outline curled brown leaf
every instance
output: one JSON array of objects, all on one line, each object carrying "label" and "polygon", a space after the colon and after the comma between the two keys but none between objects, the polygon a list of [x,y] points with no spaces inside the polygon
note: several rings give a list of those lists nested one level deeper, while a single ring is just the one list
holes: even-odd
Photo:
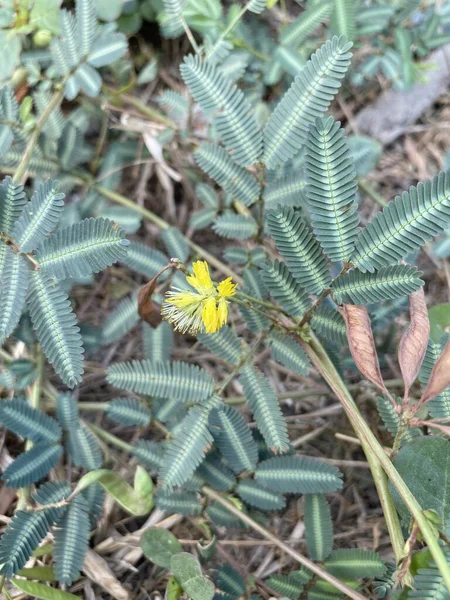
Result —
[{"label": "curled brown leaf", "polygon": [[142,320],[148,323],[152,328],[156,328],[161,323],[162,319],[160,309],[160,305],[153,300],[152,297],[157,285],[158,279],[162,273],[171,268],[176,268],[177,266],[174,260],[163,268],[146,284],[139,289],[138,296],[138,313]]},{"label": "curled brown leaf", "polygon": [[419,402],[416,406],[418,408],[439,394],[450,386],[450,342],[447,342],[439,358],[435,364],[430,375],[427,385]]},{"label": "curled brown leaf", "polygon": [[348,342],[353,359],[358,369],[367,379],[373,383],[384,392],[387,392],[382,378],[369,316],[366,307],[362,306],[348,304],[344,304],[342,308],[342,312],[346,325]]},{"label": "curled brown leaf", "polygon": [[409,298],[410,320],[410,325],[402,337],[399,346],[399,362],[405,386],[405,398],[407,398],[410,389],[418,374],[425,355],[428,343],[430,331],[430,326],[423,288],[411,294]]}]

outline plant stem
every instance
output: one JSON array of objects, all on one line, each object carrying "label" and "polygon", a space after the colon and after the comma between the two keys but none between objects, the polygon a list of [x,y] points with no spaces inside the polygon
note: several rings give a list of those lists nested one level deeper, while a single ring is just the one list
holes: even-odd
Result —
[{"label": "plant stem", "polygon": [[14,177],[15,180],[20,183],[24,183],[24,177],[25,177],[28,165],[32,157],[34,147],[44,126],[52,112],[57,108],[63,99],[64,91],[64,80],[59,89],[53,95],[49,103],[36,122],[33,132],[29,140],[21,160],[15,172]]},{"label": "plant stem", "polygon": [[311,333],[310,343],[299,340],[314,365],[319,371],[341,402],[362,446],[371,467],[376,461],[377,465],[376,470],[373,474],[375,483],[379,492],[392,544],[397,560],[400,553],[400,545],[403,550],[403,539],[397,514],[394,507],[390,493],[381,476],[380,471],[381,467],[397,491],[420,530],[448,590],[450,591],[450,567],[431,526],[423,513],[423,509],[407,486],[362,416],[358,408],[336,369],[316,337]]},{"label": "plant stem", "polygon": [[217,502],[265,538],[271,541],[283,551],[322,579],[328,582],[349,597],[355,600],[364,600],[365,597],[358,592],[352,589],[335,577],[331,575],[321,567],[310,560],[293,549],[262,526],[218,493],[206,485],[201,488],[202,493]]},{"label": "plant stem", "polygon": [[216,41],[214,45],[208,53],[206,58],[209,59],[214,53],[217,49],[220,44],[228,35],[234,28],[239,22],[243,16],[247,11],[251,2],[248,2],[240,11],[230,22],[227,26],[222,32],[218,39]]}]

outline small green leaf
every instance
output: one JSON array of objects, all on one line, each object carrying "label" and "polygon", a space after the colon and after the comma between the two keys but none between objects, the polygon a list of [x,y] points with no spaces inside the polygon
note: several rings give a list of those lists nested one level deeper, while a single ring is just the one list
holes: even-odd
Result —
[{"label": "small green leaf", "polygon": [[171,568],[171,559],[174,555],[182,552],[182,547],[175,536],[169,531],[155,528],[143,533],[141,540],[141,546],[145,556],[154,563],[159,566],[169,569]]},{"label": "small green leaf", "polygon": [[92,471],[82,477],[74,491],[74,494],[80,492],[85,489],[90,485],[97,482],[109,493],[118,504],[128,512],[134,515],[139,516],[147,515],[153,507],[153,483],[149,475],[142,467],[137,466],[134,481],[134,488],[119,475],[107,469],[100,469]]},{"label": "small green leaf", "polygon": [[56,579],[53,567],[41,566],[36,566],[19,570],[17,574],[28,579],[33,579],[41,581],[45,581],[49,582],[56,581]]},{"label": "small green leaf", "polygon": [[50,587],[44,584],[20,579],[11,579],[11,583],[16,587],[35,599],[48,600],[80,600],[80,597],[73,594]]},{"label": "small green leaf", "polygon": [[196,558],[190,554],[182,552],[173,556],[171,560],[171,570],[181,585],[185,593],[193,600],[212,600],[215,592],[215,587],[213,583],[202,574],[200,564]]},{"label": "small green leaf", "polygon": [[178,600],[182,593],[182,589],[175,577],[171,576],[168,581],[166,589],[165,598],[167,600]]}]

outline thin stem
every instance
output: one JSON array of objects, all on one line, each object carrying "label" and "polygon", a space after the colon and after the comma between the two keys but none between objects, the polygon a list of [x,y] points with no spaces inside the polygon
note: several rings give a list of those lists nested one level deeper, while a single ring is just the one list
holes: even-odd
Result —
[{"label": "thin stem", "polygon": [[246,4],[236,16],[232,19],[228,25],[223,31],[207,55],[207,59],[211,57],[216,51],[221,42],[223,41],[239,22],[243,16],[247,11],[251,2],[251,1]]},{"label": "thin stem", "polygon": [[84,423],[99,437],[112,444],[113,445],[122,449],[129,453],[132,453],[134,449],[132,445],[124,441],[103,429],[89,422]]},{"label": "thin stem", "polygon": [[[420,530],[448,590],[450,591],[450,567],[431,526],[423,512],[422,508],[402,478],[367,424],[337,371],[316,337],[312,332],[309,344],[300,339],[299,340],[309,357],[341,402],[366,454],[368,461],[372,458],[377,461],[378,465],[374,478],[378,490],[382,487],[382,480],[378,471],[381,466],[397,491]],[[383,507],[385,517],[394,551],[398,557],[403,540],[397,514],[394,509],[391,499]],[[389,490],[381,493],[380,499],[381,503],[388,498]]]},{"label": "thin stem", "polygon": [[14,174],[14,178],[17,182],[22,183],[26,173],[28,165],[32,157],[34,147],[44,126],[51,114],[59,105],[63,99],[64,91],[64,82],[62,82],[60,89],[54,93],[49,103],[36,122],[34,129],[21,160]]},{"label": "thin stem", "polygon": [[187,37],[188,37],[190,43],[196,54],[200,54],[200,49],[195,39],[189,26],[186,21],[182,15],[179,15],[180,20],[185,32]]},{"label": "thin stem", "polygon": [[332,585],[349,597],[355,600],[365,600],[364,596],[349,587],[344,583],[324,570],[324,569],[293,549],[243,512],[239,508],[212,489],[204,485],[201,489],[202,493],[221,505],[247,525],[278,547],[284,552],[318,576]]}]

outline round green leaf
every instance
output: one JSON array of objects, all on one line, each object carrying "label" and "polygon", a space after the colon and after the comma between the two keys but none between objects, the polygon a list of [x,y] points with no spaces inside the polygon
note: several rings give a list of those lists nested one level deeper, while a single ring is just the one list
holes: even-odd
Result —
[{"label": "round green leaf", "polygon": [[182,547],[175,536],[169,531],[155,528],[145,532],[141,539],[141,546],[145,556],[154,563],[159,566],[169,569],[171,568],[171,559],[174,555],[182,552]]},{"label": "round green leaf", "polygon": [[215,592],[214,584],[202,574],[200,564],[196,558],[190,554],[182,552],[173,556],[171,560],[171,568],[172,572],[182,587],[185,593],[193,600],[212,600]]}]

